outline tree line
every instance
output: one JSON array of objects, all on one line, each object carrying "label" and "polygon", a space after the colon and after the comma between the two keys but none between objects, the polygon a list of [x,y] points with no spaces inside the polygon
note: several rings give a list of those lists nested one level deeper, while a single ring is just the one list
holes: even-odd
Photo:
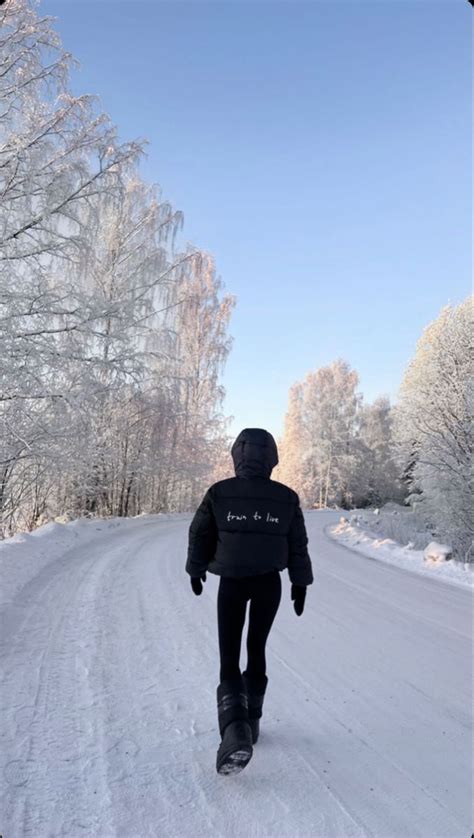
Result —
[{"label": "tree line", "polygon": [[231,345],[227,330],[235,298],[224,293],[211,256],[191,246],[177,247],[183,217],[162,197],[159,187],[142,181],[138,169],[144,142],[119,142],[116,128],[91,96],[71,94],[69,77],[73,59],[63,48],[49,18],[40,16],[31,0],[10,0],[0,12],[0,535],[35,526],[42,520],[59,515],[124,515],[189,508],[199,498],[224,445],[226,424],[221,408],[223,393],[219,378]]},{"label": "tree line", "polygon": [[438,318],[426,327],[418,343],[415,355],[407,367],[396,404],[391,406],[388,398],[382,396],[372,404],[365,404],[358,390],[359,377],[346,360],[339,359],[328,366],[310,372],[302,382],[295,383],[290,390],[283,436],[280,442],[280,464],[274,472],[275,478],[294,486],[306,508],[336,507],[349,508],[381,505],[389,501],[403,502],[410,506],[426,528],[452,544],[456,557],[465,561],[473,561],[474,517],[472,511],[473,396],[472,353],[472,297],[457,306],[443,308]]},{"label": "tree line", "polygon": [[309,372],[303,381],[293,385],[290,390],[283,436],[280,442],[280,462],[274,474],[294,487],[305,506],[314,508],[335,507],[348,508],[382,504],[390,499],[402,498],[403,490],[393,452],[393,414],[387,397],[378,398],[372,405],[364,405],[362,394],[358,390],[359,376],[346,360],[339,359],[328,366]]}]

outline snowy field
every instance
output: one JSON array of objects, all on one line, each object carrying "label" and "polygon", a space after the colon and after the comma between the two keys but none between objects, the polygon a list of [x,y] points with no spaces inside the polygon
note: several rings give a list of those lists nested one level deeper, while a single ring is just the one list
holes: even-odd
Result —
[{"label": "snowy field", "polygon": [[77,838],[179,838],[251,836],[291,836],[295,838],[396,838],[467,838],[471,833],[471,595],[467,589],[357,554],[328,536],[325,530],[341,513],[311,512],[306,513],[315,578],[301,619],[292,610],[287,572],[283,572],[283,599],[269,640],[267,659],[269,683],[260,738],[248,767],[236,777],[217,776],[214,765],[218,739],[215,693],[218,676],[216,616],[217,578],[209,574],[202,597],[194,597],[184,570],[189,516],[149,516],[126,521],[91,521],[45,527],[32,536],[20,536],[0,546],[2,699],[1,758],[2,799],[0,831],[5,838]]}]

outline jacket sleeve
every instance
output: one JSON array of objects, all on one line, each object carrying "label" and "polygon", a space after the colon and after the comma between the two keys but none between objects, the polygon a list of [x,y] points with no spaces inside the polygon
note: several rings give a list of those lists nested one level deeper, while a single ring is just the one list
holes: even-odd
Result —
[{"label": "jacket sleeve", "polygon": [[194,516],[189,528],[187,560],[185,570],[192,577],[198,577],[203,575],[214,556],[217,543],[217,527],[212,506],[212,486],[206,493]]},{"label": "jacket sleeve", "polygon": [[288,568],[289,576],[291,583],[298,585],[305,586],[312,584],[314,580],[311,561],[307,547],[308,541],[304,518],[302,512],[298,495],[297,494],[295,509],[288,534],[288,545],[289,551]]}]

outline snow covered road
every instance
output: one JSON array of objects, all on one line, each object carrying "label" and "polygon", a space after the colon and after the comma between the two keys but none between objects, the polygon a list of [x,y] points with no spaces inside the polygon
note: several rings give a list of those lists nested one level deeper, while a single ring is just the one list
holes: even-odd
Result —
[{"label": "snow covered road", "polygon": [[[54,548],[55,530],[32,542],[41,541],[42,557],[20,566],[23,544],[4,545],[0,555],[0,583],[13,594],[2,607],[1,661],[3,714],[0,733],[2,798],[0,829],[3,837],[180,838],[251,836],[415,838],[467,838],[471,833],[471,679],[472,603],[469,591],[360,556],[327,537],[324,529],[338,514],[306,513],[315,578],[301,619],[293,613],[286,570],[283,574],[283,598],[268,644],[267,660],[269,683],[261,735],[248,768],[234,778],[217,775],[214,767],[218,736],[215,694],[218,678],[216,611],[217,578],[209,573],[202,597],[193,596],[184,568],[189,516],[150,516],[127,521],[115,528],[100,522],[61,552]],[[13,584],[16,566],[22,583]]]}]

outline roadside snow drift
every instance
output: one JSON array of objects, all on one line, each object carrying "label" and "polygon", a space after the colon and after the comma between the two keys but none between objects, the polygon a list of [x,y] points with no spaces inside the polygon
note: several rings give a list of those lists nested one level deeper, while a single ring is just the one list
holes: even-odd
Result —
[{"label": "roadside snow drift", "polygon": [[474,585],[474,565],[445,560],[450,556],[451,550],[449,546],[432,542],[423,550],[414,550],[410,544],[403,546],[392,539],[369,532],[361,528],[354,522],[349,521],[343,515],[337,524],[331,525],[328,529],[329,534],[334,538],[351,549],[368,557],[393,564],[413,572],[425,574],[449,583],[472,589]]}]

